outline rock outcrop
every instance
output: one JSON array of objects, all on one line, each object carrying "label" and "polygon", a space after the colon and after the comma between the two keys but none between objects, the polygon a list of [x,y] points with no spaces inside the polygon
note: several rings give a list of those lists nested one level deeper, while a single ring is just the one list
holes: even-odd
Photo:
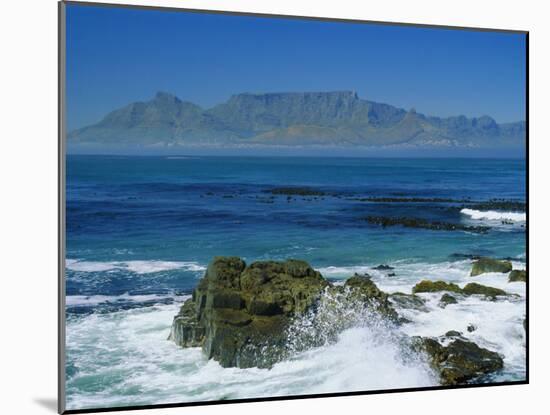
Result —
[{"label": "rock outcrop", "polygon": [[418,337],[414,339],[417,349],[423,351],[428,356],[429,362],[432,367],[439,375],[441,384],[446,385],[456,385],[465,384],[476,379],[483,375],[502,369],[503,365],[503,360],[498,353],[480,347],[476,344],[461,337],[461,333],[456,331],[450,331],[446,335],[439,338],[434,338]]},{"label": "rock outcrop", "polygon": [[[267,368],[299,351],[336,341],[340,333],[347,328],[371,324],[379,330],[393,330],[406,319],[399,316],[394,307],[426,311],[424,299],[413,294],[394,293],[389,295],[380,290],[367,274],[355,274],[340,285],[331,284],[305,262],[297,260],[256,262],[248,265],[238,257],[216,257],[209,265],[205,274],[198,284],[191,298],[184,303],[173,321],[170,339],[182,347],[201,347],[207,357],[216,360],[224,367],[254,367]],[[503,367],[502,358],[496,353],[480,347],[464,338],[459,331],[451,331],[439,338],[414,337],[403,339],[413,351],[426,357],[444,385],[463,384]],[[449,291],[464,294],[458,286],[442,282],[422,281],[420,292]]]},{"label": "rock outcrop", "polygon": [[527,282],[527,274],[526,270],[512,270],[509,275],[508,280],[508,282]]},{"label": "rock outcrop", "polygon": [[385,318],[391,321],[397,322],[399,318],[397,313],[392,306],[389,295],[380,290],[372,280],[368,274],[355,274],[345,282],[344,287],[346,300],[354,304],[364,305],[375,311]]},{"label": "rock outcrop", "polygon": [[280,359],[285,344],[285,331],[293,315],[304,312],[315,303],[328,283],[319,273],[315,271],[305,262],[293,260],[282,262],[267,261],[254,263],[247,267],[244,261],[235,257],[216,257],[209,265],[205,275],[193,293],[192,299],[185,302],[172,324],[171,339],[183,347],[192,347],[201,346],[208,358],[213,358],[225,367],[268,367]]},{"label": "rock outcrop", "polygon": [[439,303],[439,307],[444,308],[448,305],[451,304],[457,304],[458,301],[457,301],[455,297],[447,293],[444,293],[440,299]]},{"label": "rock outcrop", "polygon": [[[208,358],[216,360],[224,367],[270,367],[287,356],[288,335],[292,325],[299,317],[312,314],[313,324],[329,324],[332,328],[323,332],[333,338],[350,323],[347,313],[352,306],[371,310],[389,321],[397,322],[399,318],[392,306],[388,295],[378,289],[367,275],[355,275],[347,280],[343,286],[333,286],[304,261],[288,260],[284,262],[266,261],[256,262],[248,266],[238,257],[216,257],[209,265],[205,274],[194,291],[192,298],[185,302],[173,322],[170,339],[183,347],[201,347]],[[327,339],[316,335],[313,329],[304,335],[303,341],[295,341],[294,345],[314,346]],[[315,312],[322,296],[328,298],[322,303],[325,310],[330,310],[332,300],[334,307],[339,306],[337,311],[316,317]]]},{"label": "rock outcrop", "polygon": [[381,264],[373,268],[374,270],[385,271],[392,270],[395,268],[386,264]]},{"label": "rock outcrop", "polygon": [[492,297],[508,295],[504,290],[497,288],[486,286],[476,283],[467,283],[462,290],[463,293],[467,295],[484,295],[488,297]]},{"label": "rock outcrop", "polygon": [[[444,291],[460,294],[467,296],[474,295],[483,295],[491,299],[496,299],[497,296],[511,295],[501,289],[476,283],[468,283],[462,288],[453,283],[448,283],[444,281],[437,281],[423,280],[415,285],[412,290],[413,294],[422,293],[430,293]],[[441,297],[439,305],[443,308],[448,304],[456,303],[458,301],[454,297],[448,294],[445,294]]]},{"label": "rock outcrop", "polygon": [[420,293],[433,292],[446,291],[458,293],[462,292],[461,288],[457,285],[453,283],[448,283],[444,281],[437,281],[423,280],[414,286],[412,290],[413,294]]},{"label": "rock outcrop", "polygon": [[480,275],[484,273],[494,272],[499,273],[507,273],[512,271],[512,266],[511,262],[507,260],[503,260],[503,261],[485,257],[474,261],[470,275],[471,277]]},{"label": "rock outcrop", "polygon": [[412,294],[408,294],[397,292],[390,294],[390,300],[393,304],[401,309],[407,309],[420,311],[425,312],[429,311],[425,304],[425,300],[419,296]]}]

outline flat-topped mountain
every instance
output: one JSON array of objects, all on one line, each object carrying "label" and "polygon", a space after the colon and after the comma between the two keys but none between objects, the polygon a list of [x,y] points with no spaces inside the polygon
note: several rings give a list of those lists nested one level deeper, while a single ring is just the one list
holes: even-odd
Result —
[{"label": "flat-topped mountain", "polygon": [[205,109],[190,102],[183,101],[170,93],[160,92],[151,100],[144,102],[136,102],[111,112],[96,124],[69,132],[69,146],[162,147],[211,146],[271,146],[275,145],[294,146],[312,145],[349,146],[409,146],[424,147],[520,148],[524,146],[526,126],[524,121],[502,124],[497,124],[494,119],[485,115],[478,118],[468,118],[462,115],[444,118],[421,114],[412,109],[408,111],[386,104],[361,99],[352,91],[331,92],[245,93],[232,96],[229,100],[210,109]]}]

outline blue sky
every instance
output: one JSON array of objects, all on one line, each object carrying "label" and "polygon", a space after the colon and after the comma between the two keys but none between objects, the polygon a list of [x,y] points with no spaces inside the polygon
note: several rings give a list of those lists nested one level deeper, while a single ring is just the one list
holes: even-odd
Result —
[{"label": "blue sky", "polygon": [[69,5],[67,9],[67,93],[69,130],[97,122],[108,112],[131,102],[148,100],[159,90],[171,92],[184,99],[208,108],[222,102],[233,94],[243,92],[313,91],[354,90],[364,99],[387,103],[431,115],[445,116],[462,114],[472,116],[490,115],[499,122],[525,120],[525,36],[521,34],[452,30],[368,24],[357,24],[274,18],[270,18]]}]

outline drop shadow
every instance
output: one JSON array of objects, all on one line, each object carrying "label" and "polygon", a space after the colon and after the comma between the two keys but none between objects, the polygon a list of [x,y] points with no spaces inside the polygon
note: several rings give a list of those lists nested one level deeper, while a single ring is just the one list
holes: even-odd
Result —
[{"label": "drop shadow", "polygon": [[51,398],[36,398],[35,397],[34,402],[47,409],[55,413],[57,413],[58,408],[57,405],[57,399]]}]

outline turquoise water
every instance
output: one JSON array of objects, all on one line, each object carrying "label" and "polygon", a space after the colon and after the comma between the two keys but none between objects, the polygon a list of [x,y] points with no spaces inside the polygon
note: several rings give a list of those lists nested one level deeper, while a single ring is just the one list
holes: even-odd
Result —
[{"label": "turquoise water", "polygon": [[[129,405],[389,388],[438,384],[423,364],[408,365],[383,351],[395,346],[390,338],[382,346],[373,340],[381,334],[361,331],[346,333],[337,345],[312,351],[295,362],[283,362],[270,371],[255,369],[222,369],[217,363],[205,361],[198,349],[181,349],[166,340],[172,319],[180,304],[191,292],[211,258],[217,255],[237,255],[246,260],[304,258],[331,280],[345,279],[357,271],[369,273],[383,290],[408,292],[419,279],[443,279],[465,284],[471,265],[465,254],[513,258],[516,269],[525,267],[525,223],[521,213],[513,223],[502,223],[512,212],[464,212],[465,201],[486,201],[495,198],[525,202],[525,161],[484,159],[372,159],[350,158],[172,157],[67,156],[67,391],[69,408]],[[473,299],[441,311],[436,305],[437,299],[426,295],[433,309],[431,313],[409,316],[414,322],[403,329],[403,334],[439,335],[473,321],[480,327],[470,338],[505,355],[505,370],[492,380],[518,380],[525,374],[522,322],[525,306],[522,283],[508,284],[503,276],[489,275],[481,282],[519,293],[519,299],[494,303]],[[364,220],[369,216],[408,217],[473,226],[490,226],[488,233],[377,226]],[[274,188],[304,186],[316,193],[304,196],[273,193]],[[426,202],[365,202],[368,197],[421,198]],[[395,277],[371,269],[380,263],[395,266]],[[433,198],[449,200],[434,203]],[[387,376],[374,376],[382,370]]]}]

